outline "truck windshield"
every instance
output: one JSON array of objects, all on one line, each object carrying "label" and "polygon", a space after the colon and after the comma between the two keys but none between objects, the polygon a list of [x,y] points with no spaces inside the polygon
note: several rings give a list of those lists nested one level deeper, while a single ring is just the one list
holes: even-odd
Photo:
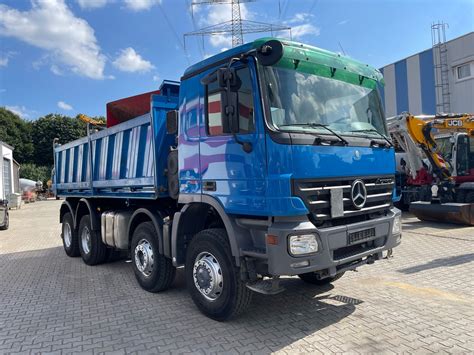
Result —
[{"label": "truck windshield", "polygon": [[269,100],[272,124],[277,130],[286,131],[316,132],[320,134],[331,134],[327,128],[340,135],[360,135],[373,137],[381,134],[385,136],[387,134],[382,110],[378,92],[375,88],[357,85],[335,79],[277,67],[263,67],[264,78]]}]

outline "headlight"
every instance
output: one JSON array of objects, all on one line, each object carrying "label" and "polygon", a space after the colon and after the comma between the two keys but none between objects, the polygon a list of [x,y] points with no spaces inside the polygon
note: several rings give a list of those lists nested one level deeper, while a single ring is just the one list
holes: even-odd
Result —
[{"label": "headlight", "polygon": [[396,217],[395,215],[394,221],[392,227],[392,234],[400,234],[402,231],[402,226],[401,215],[397,215]]},{"label": "headlight", "polygon": [[307,254],[314,253],[318,251],[318,244],[316,236],[312,234],[308,234],[304,235],[294,235],[289,237],[289,250],[292,255],[302,255]]}]

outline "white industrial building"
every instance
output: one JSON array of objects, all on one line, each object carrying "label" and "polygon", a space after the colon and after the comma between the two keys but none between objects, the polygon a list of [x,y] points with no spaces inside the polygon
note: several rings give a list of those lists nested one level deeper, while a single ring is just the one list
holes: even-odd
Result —
[{"label": "white industrial building", "polygon": [[19,186],[18,165],[13,158],[13,152],[14,148],[5,143],[0,141],[0,156],[2,160],[0,167],[0,200],[10,200],[12,193],[19,192]]},{"label": "white industrial building", "polygon": [[444,30],[439,38],[440,32],[434,33],[432,48],[426,50],[381,68],[385,81],[385,86],[381,91],[387,117],[393,116],[406,111],[416,115],[421,114],[433,114],[442,112],[463,113],[474,113],[474,31],[448,41],[444,41]]}]

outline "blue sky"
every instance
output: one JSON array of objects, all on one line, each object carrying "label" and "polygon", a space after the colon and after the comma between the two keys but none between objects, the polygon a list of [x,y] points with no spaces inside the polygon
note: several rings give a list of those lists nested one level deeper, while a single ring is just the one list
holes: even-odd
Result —
[{"label": "blue sky", "polygon": [[[183,47],[183,33],[230,19],[230,8],[226,5],[204,6],[194,7],[194,24],[189,9],[190,0],[0,0],[0,106],[6,106],[28,119],[34,119],[48,113],[105,115],[105,103],[120,98],[157,89],[162,79],[178,80],[187,66],[230,46],[230,38],[223,36],[204,39],[187,38],[185,51]],[[242,5],[242,17],[252,20],[285,24],[292,27],[293,39],[340,53],[342,47],[347,55],[377,67],[394,62],[431,46],[430,23],[440,20],[448,23],[447,38],[451,39],[474,30],[474,0],[260,0]],[[245,40],[251,40],[263,35],[246,35]]]}]

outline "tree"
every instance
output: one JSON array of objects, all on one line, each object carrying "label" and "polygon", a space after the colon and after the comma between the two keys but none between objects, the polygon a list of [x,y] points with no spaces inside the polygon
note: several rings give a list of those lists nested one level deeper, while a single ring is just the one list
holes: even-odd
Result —
[{"label": "tree", "polygon": [[0,140],[10,145],[15,148],[14,153],[15,160],[17,160],[20,164],[31,160],[33,156],[34,148],[31,138],[31,123],[24,120],[17,115],[3,107],[0,107]]},{"label": "tree", "polygon": [[34,147],[33,162],[38,165],[43,166],[52,167],[54,163],[53,154],[53,139],[58,138],[60,144],[64,144],[73,140],[77,139],[86,135],[86,123],[74,118],[58,114],[49,114],[31,123],[32,127],[32,140]]}]

